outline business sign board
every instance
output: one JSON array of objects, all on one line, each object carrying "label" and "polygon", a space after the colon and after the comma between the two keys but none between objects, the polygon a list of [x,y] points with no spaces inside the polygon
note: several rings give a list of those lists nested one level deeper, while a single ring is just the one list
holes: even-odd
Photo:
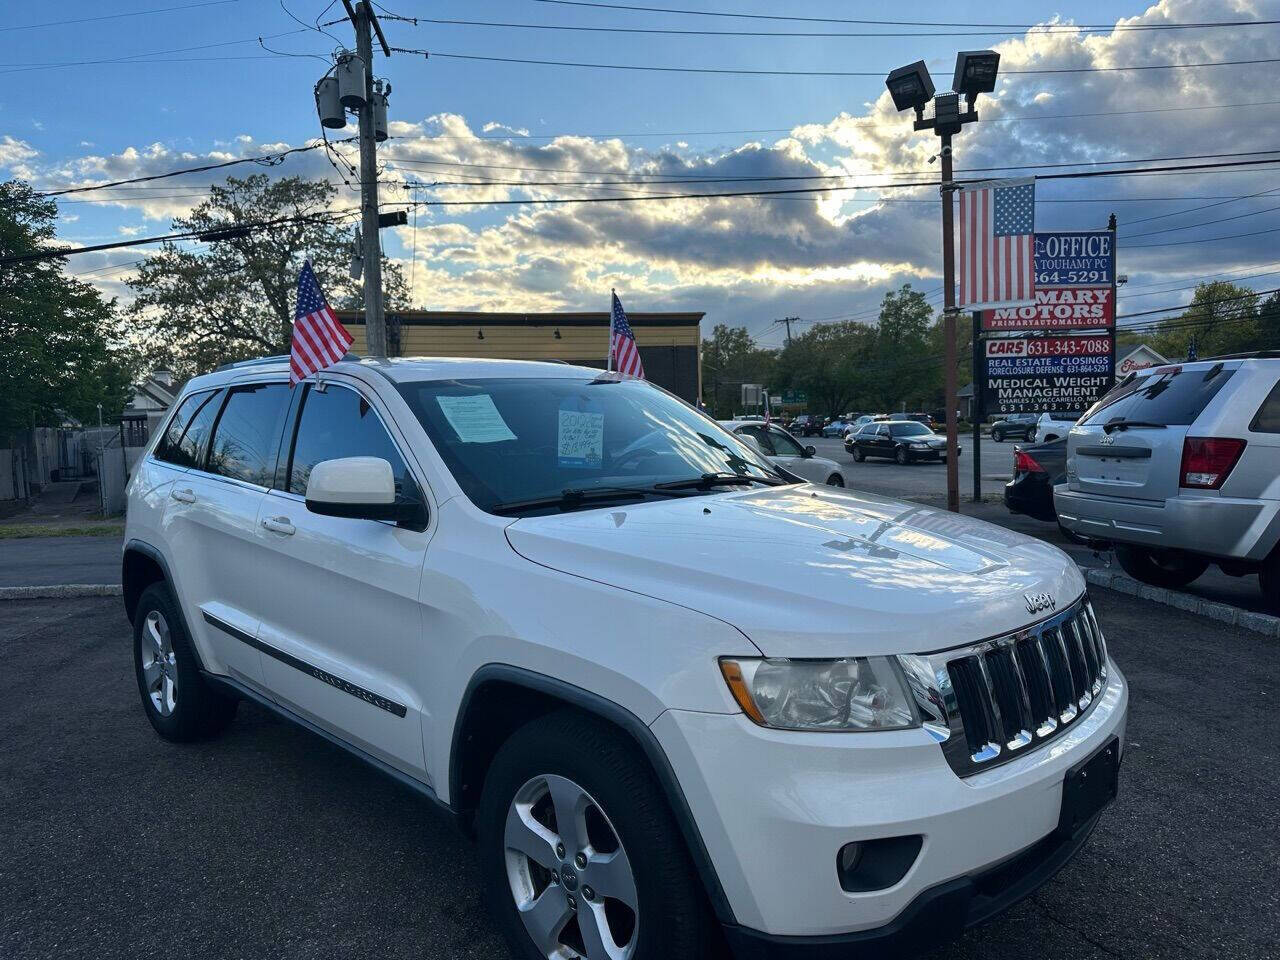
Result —
[{"label": "business sign board", "polygon": [[1035,305],[982,311],[982,327],[984,331],[1031,331],[1054,332],[1088,329],[1111,329],[1116,321],[1113,284],[1115,273],[1115,241],[1110,231],[1081,232],[1036,233],[1035,238]]},{"label": "business sign board", "polygon": [[1110,336],[1102,334],[1093,336],[1059,336],[990,339],[983,344],[983,406],[988,415],[1033,412],[1080,412],[1092,404],[1112,383],[1114,375],[1114,358]]}]

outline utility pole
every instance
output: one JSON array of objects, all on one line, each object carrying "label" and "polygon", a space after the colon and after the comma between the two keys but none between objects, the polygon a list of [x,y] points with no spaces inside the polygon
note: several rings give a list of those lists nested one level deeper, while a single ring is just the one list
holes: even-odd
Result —
[{"label": "utility pole", "polygon": [[941,137],[941,182],[943,245],[945,361],[944,384],[947,463],[947,509],[959,513],[958,445],[957,402],[957,316],[959,310],[955,302],[955,269],[953,219],[954,215],[952,194],[954,190],[951,139],[951,133],[943,133]]},{"label": "utility pole", "polygon": [[975,310],[972,315],[972,376],[971,381],[973,392],[970,404],[970,416],[972,423],[973,454],[973,502],[977,503],[982,501],[981,478],[981,426],[984,416],[981,374],[982,367],[981,312]]},{"label": "utility pole", "polygon": [[786,329],[786,345],[790,346],[792,341],[791,328],[791,323],[799,321],[800,317],[784,317],[782,321],[785,325]]},{"label": "utility pole", "polygon": [[359,150],[360,156],[363,281],[366,333],[366,353],[370,356],[388,356],[388,346],[383,297],[377,178],[377,154],[375,132],[375,108],[373,70],[372,34],[375,30],[385,56],[390,57],[390,51],[369,1],[361,0],[352,7],[350,0],[342,0],[355,29],[358,57],[364,62],[366,91],[363,105],[359,107]]}]

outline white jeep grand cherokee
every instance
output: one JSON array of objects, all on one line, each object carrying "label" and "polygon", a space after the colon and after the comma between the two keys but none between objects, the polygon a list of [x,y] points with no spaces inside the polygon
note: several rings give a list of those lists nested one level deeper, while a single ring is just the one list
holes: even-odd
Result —
[{"label": "white jeep grand cherokee", "polygon": [[476,834],[489,903],[518,957],[659,960],[701,956],[726,944],[740,957],[829,956],[918,948],[985,920],[1041,885],[1081,847],[1115,790],[1128,698],[1074,566],[1058,549],[1000,528],[913,504],[788,480],[756,452],[685,403],[646,383],[565,365],[498,361],[349,359],[291,390],[283,359],[237,365],[191,381],[131,478],[122,577],[143,707],[159,735],[178,742],[216,734],[249,699],[339,744],[437,804]]}]

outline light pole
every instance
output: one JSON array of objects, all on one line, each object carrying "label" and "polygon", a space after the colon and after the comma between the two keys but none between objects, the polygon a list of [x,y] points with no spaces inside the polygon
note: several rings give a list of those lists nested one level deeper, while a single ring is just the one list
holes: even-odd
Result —
[{"label": "light pole", "polygon": [[[898,111],[915,110],[914,129],[918,131],[931,129],[940,137],[942,220],[943,242],[945,367],[944,374],[947,450],[947,507],[954,512],[959,512],[956,341],[958,307],[955,301],[955,275],[952,195],[954,191],[951,139],[965,124],[979,119],[974,104],[977,94],[994,91],[1000,55],[991,50],[958,53],[952,91],[935,94],[935,87],[923,60],[891,71],[885,83]],[[925,119],[923,110],[932,99],[935,116]],[[965,97],[965,110],[961,112],[960,95]],[[975,394],[978,389],[975,369]]]}]

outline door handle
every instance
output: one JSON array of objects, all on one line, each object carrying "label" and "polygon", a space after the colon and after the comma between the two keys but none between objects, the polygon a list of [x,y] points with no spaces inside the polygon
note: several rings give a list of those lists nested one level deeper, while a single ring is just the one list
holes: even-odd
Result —
[{"label": "door handle", "polygon": [[292,525],[287,517],[275,517],[273,518],[263,518],[261,522],[262,526],[268,530],[283,535],[292,535],[296,532],[296,528]]},{"label": "door handle", "polygon": [[170,496],[176,501],[189,504],[195,502],[196,498],[194,493],[190,488],[182,490],[172,489]]}]

